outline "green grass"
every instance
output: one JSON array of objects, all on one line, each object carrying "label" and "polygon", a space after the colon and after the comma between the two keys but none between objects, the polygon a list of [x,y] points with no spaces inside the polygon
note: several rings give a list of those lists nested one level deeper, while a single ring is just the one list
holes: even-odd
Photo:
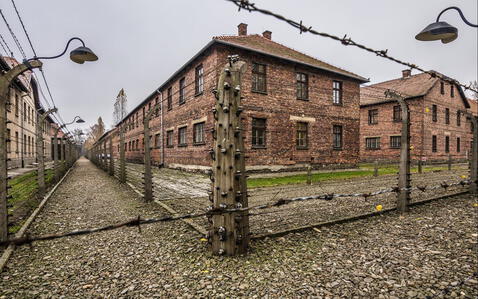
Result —
[{"label": "green grass", "polygon": [[[374,172],[374,164],[361,164],[358,169],[354,171],[348,170],[336,172],[318,173],[312,174],[311,183],[330,180],[352,179],[350,178],[373,176]],[[247,184],[248,188],[268,187],[292,184],[305,184],[307,181],[307,174],[297,174],[295,175],[267,178],[252,178],[248,179]],[[393,165],[379,166],[379,175],[398,174],[398,166]],[[447,166],[428,166],[423,168],[423,172],[429,172],[447,170]],[[418,172],[418,167],[412,167],[411,172]],[[457,165],[452,168],[457,170]]]}]

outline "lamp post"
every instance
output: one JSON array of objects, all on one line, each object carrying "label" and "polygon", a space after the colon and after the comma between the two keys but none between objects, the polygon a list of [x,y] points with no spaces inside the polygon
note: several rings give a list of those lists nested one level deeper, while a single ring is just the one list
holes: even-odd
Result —
[{"label": "lamp post", "polygon": [[446,11],[451,10],[457,10],[460,16],[465,23],[470,26],[478,28],[478,25],[473,24],[466,20],[462,12],[458,7],[453,6],[445,9],[441,11],[436,20],[436,22],[430,24],[426,27],[418,34],[414,37],[418,40],[423,41],[431,41],[440,40],[444,43],[448,43],[454,41],[458,36],[458,29],[451,25],[446,22],[440,22],[440,18],[442,14]]},{"label": "lamp post", "polygon": [[88,48],[87,48],[82,40],[76,36],[68,41],[64,51],[59,55],[48,57],[36,57],[24,60],[22,64],[16,65],[6,72],[0,75],[0,118],[5,119],[0,122],[0,241],[6,241],[8,237],[7,200],[7,163],[6,140],[6,127],[7,121],[6,105],[7,101],[6,96],[10,85],[19,75],[28,70],[31,70],[35,68],[40,68],[42,64],[41,60],[54,59],[63,56],[66,52],[71,42],[77,40],[81,42],[82,46],[77,48],[70,52],[70,59],[77,63],[82,64],[86,61],[95,61],[99,58]]}]

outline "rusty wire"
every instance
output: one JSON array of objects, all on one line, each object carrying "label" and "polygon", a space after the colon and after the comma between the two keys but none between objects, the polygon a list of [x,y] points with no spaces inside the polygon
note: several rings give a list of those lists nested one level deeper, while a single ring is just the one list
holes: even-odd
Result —
[{"label": "rusty wire", "polygon": [[391,56],[388,53],[388,49],[382,50],[377,50],[355,41],[346,35],[340,37],[327,33],[314,30],[311,26],[307,26],[303,24],[302,20],[298,22],[287,18],[281,15],[265,9],[257,7],[254,3],[252,3],[247,0],[224,0],[234,3],[238,8],[238,10],[244,9],[250,12],[258,12],[270,16],[287,23],[293,27],[298,28],[300,34],[307,32],[316,35],[332,39],[341,43],[345,46],[353,46],[372,53],[384,58],[405,66],[411,69],[414,69],[428,74],[432,77],[437,77],[446,82],[458,85],[468,90],[475,92],[478,92],[478,90],[472,88],[471,83],[468,85],[461,83],[459,81],[433,71],[428,71],[415,64],[408,62],[406,62]]},{"label": "rusty wire", "polygon": [[[336,198],[353,197],[368,198],[372,196],[389,193],[397,193],[401,190],[406,191],[418,190],[423,192],[426,190],[434,190],[442,188],[446,190],[451,187],[456,186],[465,186],[471,184],[472,180],[464,180],[454,183],[448,183],[444,182],[438,185],[432,186],[424,186],[401,189],[397,187],[379,190],[374,192],[366,193],[335,194],[331,193],[313,196],[290,198],[291,199],[281,199],[265,204],[248,207],[244,207],[226,208],[228,207],[215,208],[209,207],[205,212],[184,214],[176,216],[168,216],[157,218],[147,218],[143,219],[139,216],[125,222],[94,228],[79,230],[74,230],[69,232],[61,233],[47,234],[34,237],[27,235],[25,237],[15,238],[0,242],[0,246],[11,245],[9,244],[18,245],[30,244],[36,241],[42,241],[58,239],[66,237],[84,235],[104,231],[108,231],[125,227],[132,227],[137,226],[141,232],[140,226],[144,224],[149,224],[197,218],[207,216],[219,215],[238,212],[246,212],[254,210],[263,210],[269,208],[277,207],[297,202],[302,202],[312,200],[332,200]],[[261,213],[256,214],[260,215]]]}]

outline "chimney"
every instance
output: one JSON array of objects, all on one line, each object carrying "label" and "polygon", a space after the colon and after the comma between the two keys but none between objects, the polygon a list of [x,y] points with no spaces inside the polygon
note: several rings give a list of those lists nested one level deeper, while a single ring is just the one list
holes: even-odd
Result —
[{"label": "chimney", "polygon": [[411,69],[405,69],[407,70],[402,70],[402,78],[407,78],[411,76]]},{"label": "chimney", "polygon": [[272,32],[268,30],[267,30],[263,32],[263,37],[267,38],[267,39],[271,40],[271,38]]},{"label": "chimney", "polygon": [[241,36],[246,36],[247,34],[247,27],[248,25],[244,23],[240,23],[238,26],[238,35]]}]

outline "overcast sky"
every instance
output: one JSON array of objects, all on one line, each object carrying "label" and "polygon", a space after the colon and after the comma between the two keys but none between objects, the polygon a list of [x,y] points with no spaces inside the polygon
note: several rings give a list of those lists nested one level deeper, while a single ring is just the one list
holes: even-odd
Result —
[{"label": "overcast sky", "polygon": [[[80,65],[71,62],[66,56],[59,59],[44,61],[44,67],[51,90],[60,113],[67,123],[77,114],[88,122],[80,127],[85,128],[92,125],[100,115],[109,128],[112,123],[113,104],[120,89],[124,88],[128,98],[128,110],[132,109],[212,39],[211,36],[237,34],[237,25],[242,22],[247,23],[249,33],[261,33],[265,30],[272,30],[272,39],[324,61],[369,78],[373,83],[396,78],[404,67],[354,47],[346,47],[335,41],[307,34],[300,35],[297,29],[270,17],[237,9],[232,3],[221,0],[89,0],[76,1],[54,0],[15,0],[39,57],[59,54],[70,37],[79,36],[99,55],[99,62]],[[418,42],[413,37],[427,25],[435,20],[440,11],[448,6],[459,5],[470,22],[477,24],[477,1],[425,0],[375,1],[337,0],[254,0],[257,6],[269,9],[296,20],[301,20],[315,29],[340,36],[347,35],[357,41],[378,49],[388,49],[388,54],[428,69],[436,70],[465,83],[477,78],[477,42],[478,30],[464,24],[456,11],[448,11],[440,18],[459,28],[459,38],[446,46],[440,42]],[[28,55],[33,55],[9,0],[1,0],[1,7]],[[16,49],[4,23],[0,23],[0,31],[12,49]],[[17,50],[15,54],[17,59],[22,58]]]}]

